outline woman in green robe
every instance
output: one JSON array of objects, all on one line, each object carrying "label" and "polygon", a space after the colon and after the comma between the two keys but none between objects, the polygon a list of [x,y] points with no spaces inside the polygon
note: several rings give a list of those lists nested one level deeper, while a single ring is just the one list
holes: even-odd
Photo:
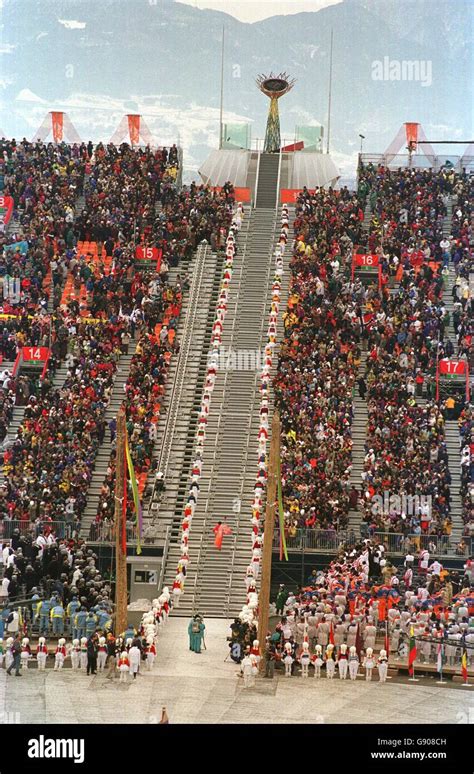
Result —
[{"label": "woman in green robe", "polygon": [[201,647],[204,637],[205,627],[202,618],[198,613],[191,620],[188,626],[189,644],[190,650],[196,653],[201,653]]}]

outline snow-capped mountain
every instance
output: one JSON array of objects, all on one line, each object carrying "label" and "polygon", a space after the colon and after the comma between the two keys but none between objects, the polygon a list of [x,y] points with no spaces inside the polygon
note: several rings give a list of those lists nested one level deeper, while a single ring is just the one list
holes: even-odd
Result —
[{"label": "snow-capped mountain", "polygon": [[[225,23],[224,109],[226,121],[251,121],[253,138],[264,135],[267,101],[254,84],[256,74],[286,70],[297,79],[294,89],[280,102],[282,136],[293,139],[295,125],[313,122],[327,123],[328,77],[330,29],[334,29],[334,66],[331,135],[331,148],[344,169],[352,167],[359,144],[359,133],[366,135],[364,150],[382,152],[404,120],[421,121],[428,136],[437,133],[436,139],[472,139],[472,39],[470,34],[473,6],[468,0],[346,0],[316,12],[273,17],[247,25],[228,15],[167,0],[4,0],[2,12],[1,82],[2,125],[7,134],[31,136],[49,108],[67,110],[81,137],[108,140],[125,112],[141,112],[159,143],[178,139],[185,149],[185,160],[191,174],[218,140],[221,34]],[[374,62],[384,64],[386,76],[392,62],[430,63],[431,83],[419,79],[374,80]]]}]

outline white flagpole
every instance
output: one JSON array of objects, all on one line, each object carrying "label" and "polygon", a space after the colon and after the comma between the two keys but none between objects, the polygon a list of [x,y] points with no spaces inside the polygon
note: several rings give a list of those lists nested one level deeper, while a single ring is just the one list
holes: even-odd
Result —
[{"label": "white flagpole", "polygon": [[332,91],[332,81],[333,59],[333,30],[331,27],[330,50],[330,56],[329,79],[328,106],[327,134],[327,146],[326,153],[329,154],[330,144],[331,113]]},{"label": "white flagpole", "polygon": [[221,74],[220,97],[220,121],[219,144],[219,149],[222,149],[223,141],[223,109],[224,87],[224,56],[225,34],[225,27],[223,24],[222,31],[222,37],[221,60]]},{"label": "white flagpole", "polygon": [[443,659],[444,651],[442,642],[440,642],[438,646],[438,662],[437,666],[439,666],[438,673],[439,671],[439,680],[436,680],[437,684],[444,684],[448,681],[443,680]]}]

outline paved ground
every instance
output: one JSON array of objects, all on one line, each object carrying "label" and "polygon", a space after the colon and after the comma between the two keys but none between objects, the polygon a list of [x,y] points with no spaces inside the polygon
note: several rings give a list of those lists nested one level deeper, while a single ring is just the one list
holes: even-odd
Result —
[{"label": "paved ground", "polygon": [[259,679],[253,689],[244,689],[235,664],[225,660],[228,650],[226,641],[227,623],[221,620],[207,620],[207,649],[200,656],[188,650],[187,620],[173,617],[168,623],[160,639],[154,672],[146,672],[124,686],[103,676],[91,677],[65,669],[60,674],[49,668],[44,674],[31,668],[21,678],[7,677],[4,670],[0,670],[0,722],[39,723],[153,723],[160,719],[162,705],[166,705],[171,723],[463,723],[474,721],[474,690],[435,685],[434,680],[427,679],[415,684],[391,680],[384,685],[359,678],[356,682],[309,678],[305,681],[297,677],[289,679],[280,676],[272,680]]}]

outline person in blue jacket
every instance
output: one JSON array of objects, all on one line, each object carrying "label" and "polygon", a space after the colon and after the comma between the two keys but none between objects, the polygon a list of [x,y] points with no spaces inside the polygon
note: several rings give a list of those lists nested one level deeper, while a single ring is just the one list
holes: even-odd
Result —
[{"label": "person in blue jacket", "polygon": [[69,626],[69,630],[72,631],[74,623],[74,619],[76,614],[81,606],[77,596],[73,596],[66,609],[68,622]]},{"label": "person in blue jacket", "polygon": [[97,626],[97,617],[94,612],[90,610],[87,616],[85,624],[86,626],[86,636],[91,637],[95,633]]},{"label": "person in blue jacket", "polygon": [[9,607],[7,606],[3,608],[3,609],[0,616],[0,638],[2,638],[3,640],[6,624],[11,611]]},{"label": "person in blue jacket", "polygon": [[74,618],[73,627],[73,638],[81,640],[86,635],[86,629],[87,611],[81,608],[80,608],[76,614]]},{"label": "person in blue jacket", "polygon": [[63,607],[61,603],[56,603],[51,610],[50,616],[52,624],[52,628],[53,634],[60,635],[64,634],[64,628],[65,612]]},{"label": "person in blue jacket", "polygon": [[49,633],[50,615],[51,611],[56,600],[44,599],[38,603],[37,612],[39,615],[39,634]]},{"label": "person in blue jacket", "polygon": [[111,617],[109,612],[100,607],[99,608],[96,613],[97,617],[97,627],[104,630],[110,629],[111,623]]}]

